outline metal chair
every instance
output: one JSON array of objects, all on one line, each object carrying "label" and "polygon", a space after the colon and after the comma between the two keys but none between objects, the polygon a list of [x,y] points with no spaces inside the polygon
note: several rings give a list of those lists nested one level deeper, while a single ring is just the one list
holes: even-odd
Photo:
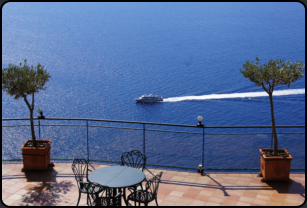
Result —
[{"label": "metal chair", "polygon": [[130,200],[131,201],[138,202],[140,206],[141,203],[145,204],[145,206],[148,206],[148,202],[149,203],[154,200],[156,200],[155,201],[158,207],[157,196],[157,194],[159,185],[162,175],[163,171],[158,174],[150,179],[146,179],[145,190],[138,190],[132,191],[129,189],[131,192],[128,196],[127,198],[128,204]]},{"label": "metal chair", "polygon": [[[144,171],[147,159],[146,155],[142,153],[138,150],[135,149],[128,152],[124,152],[121,156],[121,166],[126,166],[124,165],[138,169],[142,171]],[[131,191],[133,190],[140,186],[142,188],[141,184],[138,184],[134,186],[136,187],[130,187],[127,189]]]},{"label": "metal chair", "polygon": [[[105,187],[97,183],[91,183],[90,181],[88,189],[89,196],[88,203],[89,206],[120,206],[121,204],[121,197],[122,193],[120,190],[114,197],[113,195],[113,191],[111,188]],[[95,190],[103,190],[103,191],[99,193],[95,192]],[[99,195],[100,193],[100,197]]]},{"label": "metal chair", "polygon": [[132,150],[128,152],[124,152],[121,157],[121,166],[128,166],[139,169],[142,171],[144,171],[146,163],[147,158],[145,154],[142,153],[138,150]]},{"label": "metal chair", "polygon": [[[88,168],[88,161],[85,159],[81,159],[75,158],[73,161],[72,165],[71,167],[74,173],[76,181],[78,186],[79,194],[77,205],[78,206],[80,200],[81,194],[82,193],[87,194],[87,202],[88,204],[89,196],[88,191],[89,191],[88,172],[91,171],[93,171]],[[92,192],[98,193],[104,190],[100,187],[95,189],[93,190],[90,191]]]}]

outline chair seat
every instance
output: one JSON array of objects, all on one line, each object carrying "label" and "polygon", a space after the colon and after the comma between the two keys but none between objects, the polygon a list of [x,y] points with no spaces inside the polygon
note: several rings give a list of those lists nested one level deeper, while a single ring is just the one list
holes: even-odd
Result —
[{"label": "chair seat", "polygon": [[[114,206],[117,205],[118,202],[115,202],[114,204],[113,200],[111,200],[105,197],[99,197],[98,200],[97,198],[95,202],[94,200],[91,204],[91,206],[104,206],[108,206],[108,202],[109,201],[110,201],[110,205],[109,206]],[[98,204],[96,205],[96,201]]]},{"label": "chair seat", "polygon": [[[145,189],[142,188],[142,190],[134,190],[130,189],[128,190],[132,193],[128,195],[127,200],[128,201],[132,201],[139,202],[139,204],[140,206],[140,203],[144,203],[146,207],[147,205],[148,207],[148,203],[154,200],[155,200],[158,207],[157,197],[157,193],[159,185],[163,171],[158,174],[150,179],[146,179]],[[126,202],[126,203],[128,207],[128,202]]]},{"label": "chair seat", "polygon": [[86,193],[101,193],[99,192],[103,191],[104,188],[97,187],[97,186],[93,188],[92,186],[88,188],[88,185],[90,184],[87,184],[83,186],[83,188],[78,189],[81,191],[79,192]]},{"label": "chair seat", "polygon": [[[117,193],[116,196],[101,196],[97,198],[97,197],[94,192],[90,194],[90,201],[89,199],[90,204],[88,205],[93,206],[119,206],[121,201],[120,202],[122,193],[121,191]],[[111,191],[107,189],[106,189],[106,191]],[[109,192],[108,195],[112,193],[110,192]]]},{"label": "chair seat", "polygon": [[151,202],[153,199],[152,193],[150,192],[143,191],[141,190],[137,190],[136,193],[136,197],[134,193],[129,194],[128,196],[128,200],[139,202],[141,203],[145,203],[146,197],[147,195],[147,199],[148,201],[146,202]]}]

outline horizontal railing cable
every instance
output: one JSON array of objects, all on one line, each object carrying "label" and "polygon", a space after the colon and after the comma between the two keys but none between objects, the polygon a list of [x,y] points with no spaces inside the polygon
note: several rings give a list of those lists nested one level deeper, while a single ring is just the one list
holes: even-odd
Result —
[{"label": "horizontal railing cable", "polygon": [[[239,132],[231,133],[223,133],[205,132],[204,130],[208,131],[208,129],[221,129],[219,130],[228,129],[257,129],[260,131],[260,129],[266,129],[271,130],[272,126],[207,126],[199,127],[195,125],[169,124],[162,123],[144,122],[129,121],[113,120],[97,119],[83,118],[49,118],[41,119],[35,118],[32,120],[38,120],[39,125],[35,124],[34,126],[39,128],[39,132],[41,127],[79,127],[86,128],[87,133],[86,138],[86,142],[88,146],[90,144],[88,132],[89,128],[98,128],[130,130],[143,131],[143,152],[145,155],[145,132],[159,132],[180,134],[184,134],[203,135],[203,147],[204,145],[204,135],[272,135],[272,132],[250,132],[238,133]],[[134,125],[142,125],[143,128],[134,128],[122,126],[96,125],[89,125],[89,122],[95,122],[114,123]],[[81,122],[86,121],[86,125],[84,124],[41,124],[42,120],[49,121],[77,121]],[[161,167],[171,168],[190,169],[197,169],[197,167],[184,167],[176,165],[154,164],[147,164],[148,166]],[[176,131],[171,128],[172,130],[157,129],[156,130],[157,126],[172,127],[177,127],[188,128],[192,131]],[[305,125],[281,125],[275,127],[278,129],[291,129],[289,128],[298,129],[305,128]],[[260,169],[244,168],[239,169],[233,168],[226,168],[228,169],[220,168],[205,168],[207,170],[258,170]],[[120,161],[110,160],[102,160],[93,157],[90,161],[95,162],[121,163]],[[22,121],[31,120],[28,118],[6,118],[1,120],[4,122],[9,121]],[[29,127],[31,124],[13,124],[11,125],[4,125],[1,127]],[[289,134],[294,135],[305,134],[305,132],[298,132],[295,130],[297,132],[281,132],[276,134],[280,135],[284,135]],[[70,158],[50,158],[53,160],[59,160],[66,161],[73,160]],[[22,159],[2,159],[2,161],[22,161]],[[198,132],[194,132],[189,128],[196,129],[203,129],[203,133]],[[204,148],[202,151],[202,164],[204,168],[204,150]],[[87,156],[89,161],[89,149],[87,149]],[[290,170],[306,170],[298,168]],[[271,143],[272,146],[272,140]]]},{"label": "horizontal railing cable", "polygon": [[[115,120],[93,119],[83,118],[46,118],[44,119],[39,119],[42,120],[57,120],[62,121],[60,120],[75,121],[97,121],[106,122],[125,123],[142,124],[149,125],[153,125],[172,126],[182,127],[199,128],[272,128],[272,126],[209,126],[199,127],[195,125],[191,125],[173,124],[160,123],[144,122],[127,121]],[[303,125],[276,125],[276,128],[305,128],[305,126]],[[17,120],[31,120],[28,118],[8,118],[6,119],[2,118],[2,121]],[[37,118],[33,118],[33,120],[40,120]]]},{"label": "horizontal railing cable", "polygon": [[[272,134],[272,132],[256,132],[254,133],[206,133],[206,135],[246,135],[265,134]],[[197,132],[193,132],[173,131],[166,130],[150,129],[144,129],[147,131],[166,132],[171,133],[175,133],[194,134],[199,134],[201,135],[202,133]],[[88,127],[99,128],[108,128],[119,129],[138,130],[144,130],[141,128],[132,128],[124,127],[104,126],[98,126],[88,125]],[[62,127],[66,126],[71,127],[87,127],[87,125],[82,125],[62,124],[42,124],[44,125],[39,125],[42,126],[57,126]],[[288,132],[281,132],[276,134],[305,134],[305,132],[292,132],[294,133]],[[30,126],[32,125],[5,125],[1,127],[17,127]],[[287,126],[283,128],[290,128]],[[226,127],[219,127],[222,128],[228,128]],[[40,126],[38,125],[34,124],[36,125],[33,126]],[[299,128],[304,128],[300,126]],[[248,128],[252,128],[250,127],[245,127]]]}]

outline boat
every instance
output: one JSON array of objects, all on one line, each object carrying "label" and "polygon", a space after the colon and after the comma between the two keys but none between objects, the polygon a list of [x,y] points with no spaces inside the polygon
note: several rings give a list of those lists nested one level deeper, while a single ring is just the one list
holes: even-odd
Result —
[{"label": "boat", "polygon": [[152,94],[148,95],[144,94],[146,95],[142,95],[141,97],[135,99],[137,103],[138,102],[143,102],[141,103],[146,102],[159,102],[163,101],[163,97],[161,96],[157,96]]}]

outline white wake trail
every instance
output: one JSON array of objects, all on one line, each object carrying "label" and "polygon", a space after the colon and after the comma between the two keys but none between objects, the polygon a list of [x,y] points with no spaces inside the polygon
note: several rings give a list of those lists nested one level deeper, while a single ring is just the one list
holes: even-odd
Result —
[{"label": "white wake trail", "polygon": [[[260,92],[252,92],[242,93],[222,94],[213,94],[209,95],[193,96],[174,97],[168,98],[166,98],[162,101],[167,102],[175,102],[189,100],[199,100],[218,99],[237,98],[244,98],[259,97],[268,96],[268,94],[264,91]],[[273,96],[293,95],[298,94],[305,94],[305,89],[289,89],[285,90],[279,90],[273,91]]]}]

